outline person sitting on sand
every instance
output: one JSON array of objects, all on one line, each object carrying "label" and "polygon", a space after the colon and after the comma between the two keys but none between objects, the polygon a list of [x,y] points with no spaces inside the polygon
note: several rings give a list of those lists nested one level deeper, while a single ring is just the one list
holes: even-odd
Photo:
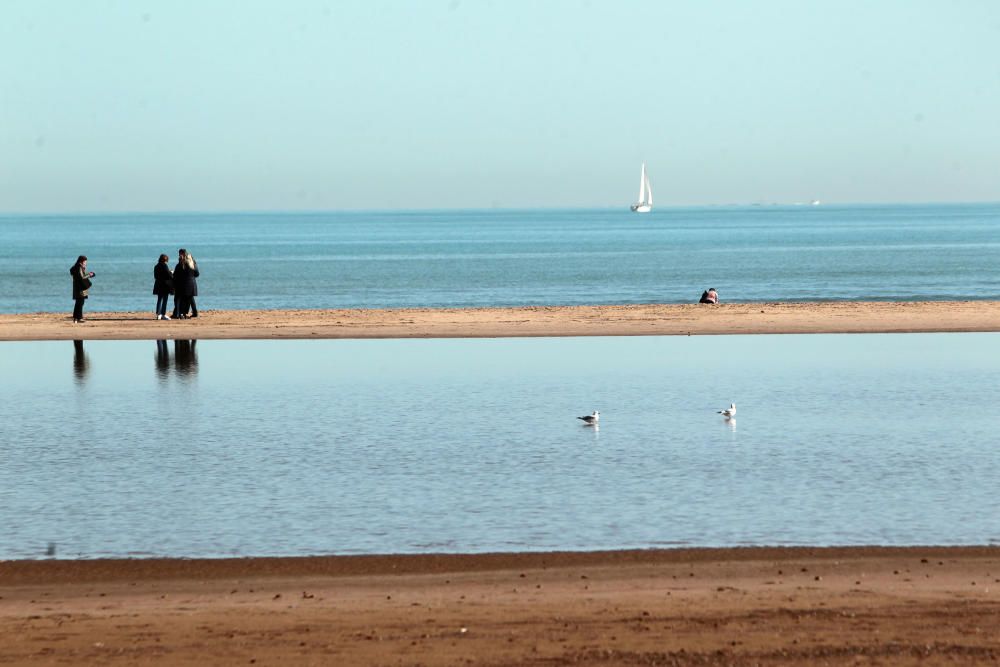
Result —
[{"label": "person sitting on sand", "polygon": [[714,304],[718,303],[718,295],[715,288],[710,288],[702,293],[700,300],[700,303],[705,304]]}]

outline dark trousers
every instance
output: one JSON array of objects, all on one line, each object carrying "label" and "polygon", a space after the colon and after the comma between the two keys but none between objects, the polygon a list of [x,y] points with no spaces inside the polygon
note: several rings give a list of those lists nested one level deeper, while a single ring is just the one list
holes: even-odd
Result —
[{"label": "dark trousers", "polygon": [[198,317],[198,312],[194,296],[183,295],[175,298],[174,307],[174,312],[173,317],[186,317],[190,314],[191,317]]},{"label": "dark trousers", "polygon": [[175,295],[173,317],[177,318],[181,316],[188,316],[189,311],[192,317],[197,317],[198,313],[194,295]]},{"label": "dark trousers", "polygon": [[73,312],[73,317],[74,321],[83,319],[83,307],[86,297],[75,299],[75,304]]},{"label": "dark trousers", "polygon": [[166,310],[169,298],[169,294],[157,294],[157,300],[155,314],[159,316],[166,314]]}]

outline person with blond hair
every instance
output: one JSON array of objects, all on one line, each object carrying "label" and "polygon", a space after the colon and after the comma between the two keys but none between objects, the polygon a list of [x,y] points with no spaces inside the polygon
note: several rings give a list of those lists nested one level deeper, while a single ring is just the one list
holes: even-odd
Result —
[{"label": "person with blond hair", "polygon": [[174,270],[175,308],[175,317],[182,319],[189,317],[199,317],[195,298],[198,294],[197,278],[201,275],[193,255],[185,249],[179,249],[179,260]]}]

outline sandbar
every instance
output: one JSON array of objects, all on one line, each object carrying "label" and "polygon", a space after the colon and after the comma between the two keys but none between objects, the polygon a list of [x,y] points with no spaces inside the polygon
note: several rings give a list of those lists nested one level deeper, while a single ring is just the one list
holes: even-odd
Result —
[{"label": "sandbar", "polygon": [[1000,655],[1000,547],[841,547],[837,548],[755,548],[457,555],[342,556],[195,560],[0,561],[0,664],[201,665],[715,665],[994,664]]},{"label": "sandbar", "polygon": [[86,312],[86,322],[74,325],[68,313],[0,314],[0,340],[195,339],[440,338],[762,334],[961,332],[1000,332],[1000,301],[942,301],[938,302],[856,302],[689,304],[655,304],[588,306],[537,306],[498,308],[447,308],[319,310],[203,310],[197,319],[157,321],[150,312]]}]

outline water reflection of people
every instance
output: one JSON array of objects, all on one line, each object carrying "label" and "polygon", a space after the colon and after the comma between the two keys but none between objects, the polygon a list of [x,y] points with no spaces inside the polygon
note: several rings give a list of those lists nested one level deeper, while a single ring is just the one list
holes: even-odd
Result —
[{"label": "water reflection of people", "polygon": [[156,345],[157,349],[156,354],[156,368],[157,376],[162,380],[166,378],[170,367],[170,355],[166,340],[157,340]]},{"label": "water reflection of people", "polygon": [[174,340],[174,364],[178,374],[183,376],[196,374],[197,370],[197,361],[196,346],[197,340]]},{"label": "water reflection of people", "polygon": [[83,344],[83,340],[74,340],[74,355],[73,368],[75,380],[79,383],[83,383],[86,379],[89,362]]}]

